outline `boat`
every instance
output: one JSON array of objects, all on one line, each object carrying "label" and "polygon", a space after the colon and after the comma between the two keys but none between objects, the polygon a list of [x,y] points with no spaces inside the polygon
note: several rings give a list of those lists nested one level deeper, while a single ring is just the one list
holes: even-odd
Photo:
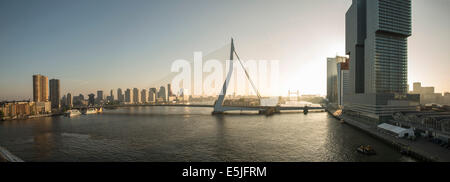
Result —
[{"label": "boat", "polygon": [[376,153],[374,149],[369,145],[363,146],[365,145],[360,145],[357,149],[358,152],[363,154],[370,155],[375,155]]},{"label": "boat", "polygon": [[97,109],[93,108],[89,108],[82,114],[87,114],[85,115],[90,114],[97,114]]},{"label": "boat", "polygon": [[81,115],[81,112],[80,111],[76,109],[74,109],[66,111],[65,116],[69,117],[73,117],[79,115]]}]

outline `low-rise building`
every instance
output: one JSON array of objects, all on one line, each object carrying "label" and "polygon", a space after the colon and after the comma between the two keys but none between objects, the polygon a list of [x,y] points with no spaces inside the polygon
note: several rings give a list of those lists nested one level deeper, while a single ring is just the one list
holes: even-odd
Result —
[{"label": "low-rise building", "polygon": [[421,82],[416,82],[414,83],[413,84],[413,90],[409,93],[416,94],[420,94],[420,104],[424,105],[425,104],[433,104],[450,105],[450,93],[444,93],[444,95],[441,93],[435,93],[435,88],[433,87],[422,87],[422,86]]},{"label": "low-rise building", "polygon": [[22,101],[14,101],[12,102],[1,102],[0,105],[0,119],[15,119],[26,118],[29,116],[43,114],[50,114],[51,112],[51,102],[44,102]]}]

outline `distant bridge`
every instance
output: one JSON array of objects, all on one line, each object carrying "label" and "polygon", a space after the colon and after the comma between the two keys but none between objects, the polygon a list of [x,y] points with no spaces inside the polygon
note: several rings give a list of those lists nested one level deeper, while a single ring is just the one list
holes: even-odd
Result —
[{"label": "distant bridge", "polygon": [[[210,107],[214,108],[212,114],[222,114],[227,111],[257,111],[261,114],[269,115],[274,113],[278,113],[282,111],[287,111],[302,110],[306,115],[309,110],[324,110],[326,107],[315,107],[305,106],[301,107],[297,106],[244,106],[232,106],[224,105],[225,98],[230,79],[234,69],[233,64],[233,58],[235,55],[244,71],[247,78],[254,90],[259,99],[261,100],[261,96],[258,90],[253,82],[250,77],[247,71],[235,50],[233,39],[231,39],[230,61],[229,68],[226,78],[221,91],[217,99],[213,105],[207,105],[185,104],[124,104],[116,105],[92,106],[88,108],[96,108],[101,107],[108,108],[127,107],[150,106],[162,106],[169,107],[167,106],[178,107]],[[74,109],[85,109],[88,107],[74,107]],[[298,91],[296,93],[298,96]]]},{"label": "distant bridge", "polygon": [[[277,113],[281,111],[300,111],[307,112],[310,110],[323,110],[326,108],[322,106],[318,107],[304,106],[222,106],[224,110],[229,111],[258,111],[261,113],[268,114]],[[140,106],[149,107],[195,107],[212,108],[216,107],[214,105],[198,104],[121,104],[119,105],[111,105],[80,107],[73,107],[73,109],[78,109],[97,108],[102,107],[108,109],[120,108],[127,107],[142,107]]]},{"label": "distant bridge", "polygon": [[[213,108],[214,106],[215,105],[197,104],[123,104],[119,105],[113,105],[93,106],[79,106],[73,107],[71,108],[75,109],[100,108],[101,107],[109,109],[114,108],[125,107],[129,107],[150,106],[156,106],[177,107],[208,107]],[[302,110],[306,109],[313,110],[318,110],[325,109],[325,107],[319,106],[321,107],[300,106],[247,106],[243,107],[237,106],[222,106],[234,110],[248,110],[246,109],[251,110],[264,109],[277,107],[281,110]]]},{"label": "distant bridge", "polygon": [[218,98],[214,104],[214,110],[212,114],[222,114],[227,111],[245,111],[243,110],[250,111],[259,111],[260,114],[270,114],[277,113],[283,110],[302,110],[306,114],[311,109],[326,109],[322,107],[308,107],[310,106],[299,107],[291,106],[293,107],[270,106],[228,106],[224,105],[224,102],[228,86],[230,82],[230,79],[234,69],[233,64],[234,56],[236,56],[238,62],[241,66],[246,76],[257,96],[261,101],[261,96],[259,91],[250,77],[250,76],[235,50],[233,38],[231,40],[230,59],[229,70],[227,74],[221,91]]}]

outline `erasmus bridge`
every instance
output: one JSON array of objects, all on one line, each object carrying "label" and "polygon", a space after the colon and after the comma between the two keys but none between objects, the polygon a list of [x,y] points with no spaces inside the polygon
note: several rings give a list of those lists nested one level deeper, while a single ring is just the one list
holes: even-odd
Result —
[{"label": "erasmus bridge", "polygon": [[302,106],[304,107],[284,106],[282,107],[278,105],[276,106],[244,106],[246,107],[240,106],[224,106],[224,101],[231,76],[233,72],[234,57],[235,55],[238,62],[244,71],[246,77],[250,83],[259,100],[261,101],[261,96],[259,91],[250,77],[247,70],[243,64],[239,56],[235,50],[234,43],[233,39],[231,39],[230,62],[228,72],[221,91],[218,97],[213,106],[214,107],[213,114],[222,114],[227,111],[257,111],[261,114],[271,114],[279,112],[283,110],[303,110],[305,114],[311,109],[325,109],[322,107],[314,107]]},{"label": "erasmus bridge", "polygon": [[[282,106],[278,105],[272,106],[236,106],[224,105],[224,102],[229,84],[233,73],[233,65],[237,61],[244,71],[245,75],[247,79],[250,83],[253,89],[261,103],[262,98],[259,91],[250,77],[248,72],[236,51],[235,48],[233,39],[231,39],[230,58],[229,70],[217,100],[215,101],[213,105],[184,104],[134,104],[103,106],[105,108],[125,107],[144,106],[161,106],[168,107],[166,106],[175,107],[212,107],[213,109],[212,114],[223,114],[229,111],[256,111],[260,114],[264,114],[268,115],[276,113],[280,113],[282,111],[302,111],[306,114],[310,110],[323,110],[326,108],[322,106],[318,107],[304,106]],[[234,59],[234,55],[235,56],[237,60]]]}]

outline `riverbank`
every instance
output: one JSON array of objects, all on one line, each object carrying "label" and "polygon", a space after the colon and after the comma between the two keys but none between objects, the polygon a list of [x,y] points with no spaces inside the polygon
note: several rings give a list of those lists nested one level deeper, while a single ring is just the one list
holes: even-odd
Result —
[{"label": "riverbank", "polygon": [[53,113],[51,114],[45,114],[33,115],[21,117],[12,117],[14,118],[8,117],[4,117],[0,119],[0,121],[17,120],[23,120],[36,118],[45,117],[50,117],[63,115],[63,113]]},{"label": "riverbank", "polygon": [[[427,141],[425,138],[419,138],[414,141],[396,137],[379,131],[376,125],[372,125],[358,121],[362,118],[356,118],[346,115],[339,116],[334,116],[336,119],[345,121],[344,123],[356,128],[385,143],[400,152],[407,153],[405,154],[421,161],[436,162],[450,162],[450,152],[446,149]],[[332,110],[327,111],[332,115]]]}]

